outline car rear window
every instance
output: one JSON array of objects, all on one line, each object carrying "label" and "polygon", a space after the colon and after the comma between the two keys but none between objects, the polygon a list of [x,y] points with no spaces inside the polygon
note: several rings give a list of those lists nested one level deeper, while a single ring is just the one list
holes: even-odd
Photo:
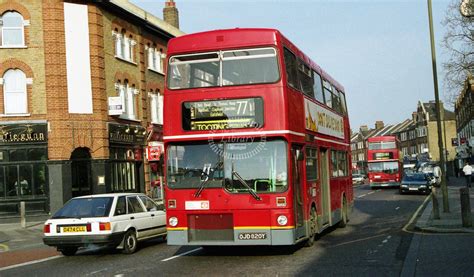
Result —
[{"label": "car rear window", "polygon": [[108,216],[110,211],[113,200],[113,197],[96,197],[92,198],[78,198],[72,199],[65,204],[58,212],[56,212],[52,218],[77,218],[100,217],[104,217]]}]

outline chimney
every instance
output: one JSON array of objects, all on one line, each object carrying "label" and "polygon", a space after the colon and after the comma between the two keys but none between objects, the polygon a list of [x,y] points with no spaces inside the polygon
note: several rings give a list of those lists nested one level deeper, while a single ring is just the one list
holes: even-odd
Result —
[{"label": "chimney", "polygon": [[412,119],[413,123],[416,123],[417,121],[417,114],[418,113],[414,112],[412,114]]},{"label": "chimney", "polygon": [[165,22],[179,29],[179,15],[178,10],[176,7],[176,3],[172,0],[166,0],[165,5],[163,9],[163,18]]},{"label": "chimney", "polygon": [[360,132],[363,133],[368,132],[368,126],[366,125],[361,125],[360,128]]},{"label": "chimney", "polygon": [[383,129],[384,127],[384,122],[382,121],[376,121],[375,124],[375,129],[378,130]]}]

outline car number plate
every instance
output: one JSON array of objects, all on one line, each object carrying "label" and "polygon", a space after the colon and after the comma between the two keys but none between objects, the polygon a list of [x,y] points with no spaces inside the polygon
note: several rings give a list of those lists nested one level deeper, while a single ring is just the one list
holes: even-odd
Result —
[{"label": "car number plate", "polygon": [[240,233],[238,236],[239,240],[263,240],[267,238],[267,234],[265,233]]},{"label": "car number plate", "polygon": [[414,191],[418,190],[418,188],[409,188],[409,190]]},{"label": "car number plate", "polygon": [[86,226],[65,226],[67,227],[62,227],[62,231],[63,233],[78,232],[86,232],[87,230]]}]

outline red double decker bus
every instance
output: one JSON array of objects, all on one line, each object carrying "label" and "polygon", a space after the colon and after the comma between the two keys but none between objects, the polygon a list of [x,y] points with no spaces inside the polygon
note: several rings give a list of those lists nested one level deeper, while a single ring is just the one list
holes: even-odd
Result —
[{"label": "red double decker bus", "polygon": [[349,167],[350,157],[349,141],[350,133],[344,90],[341,86],[278,31],[271,29],[242,29],[238,28],[190,34],[170,40],[168,47],[167,80],[164,98],[166,174],[165,200],[167,211],[168,245],[289,245],[304,241],[311,245],[316,234],[333,225],[345,226],[353,203],[353,194]]},{"label": "red double decker bus", "polygon": [[401,159],[398,139],[394,136],[380,136],[368,138],[367,158],[368,160],[368,175],[369,183],[372,188],[381,187],[399,187],[402,178],[403,168]]}]

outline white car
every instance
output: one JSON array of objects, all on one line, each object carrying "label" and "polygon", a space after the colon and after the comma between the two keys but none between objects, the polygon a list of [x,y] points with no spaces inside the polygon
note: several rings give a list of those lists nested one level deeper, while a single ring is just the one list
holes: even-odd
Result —
[{"label": "white car", "polygon": [[160,236],[166,238],[166,213],[151,199],[142,193],[114,193],[76,197],[70,200],[48,220],[44,223],[44,233],[43,242],[47,245],[56,247],[65,256],[75,255],[79,247],[86,247],[91,245],[104,246],[115,248],[119,246],[128,254],[135,252],[139,241]]}]

